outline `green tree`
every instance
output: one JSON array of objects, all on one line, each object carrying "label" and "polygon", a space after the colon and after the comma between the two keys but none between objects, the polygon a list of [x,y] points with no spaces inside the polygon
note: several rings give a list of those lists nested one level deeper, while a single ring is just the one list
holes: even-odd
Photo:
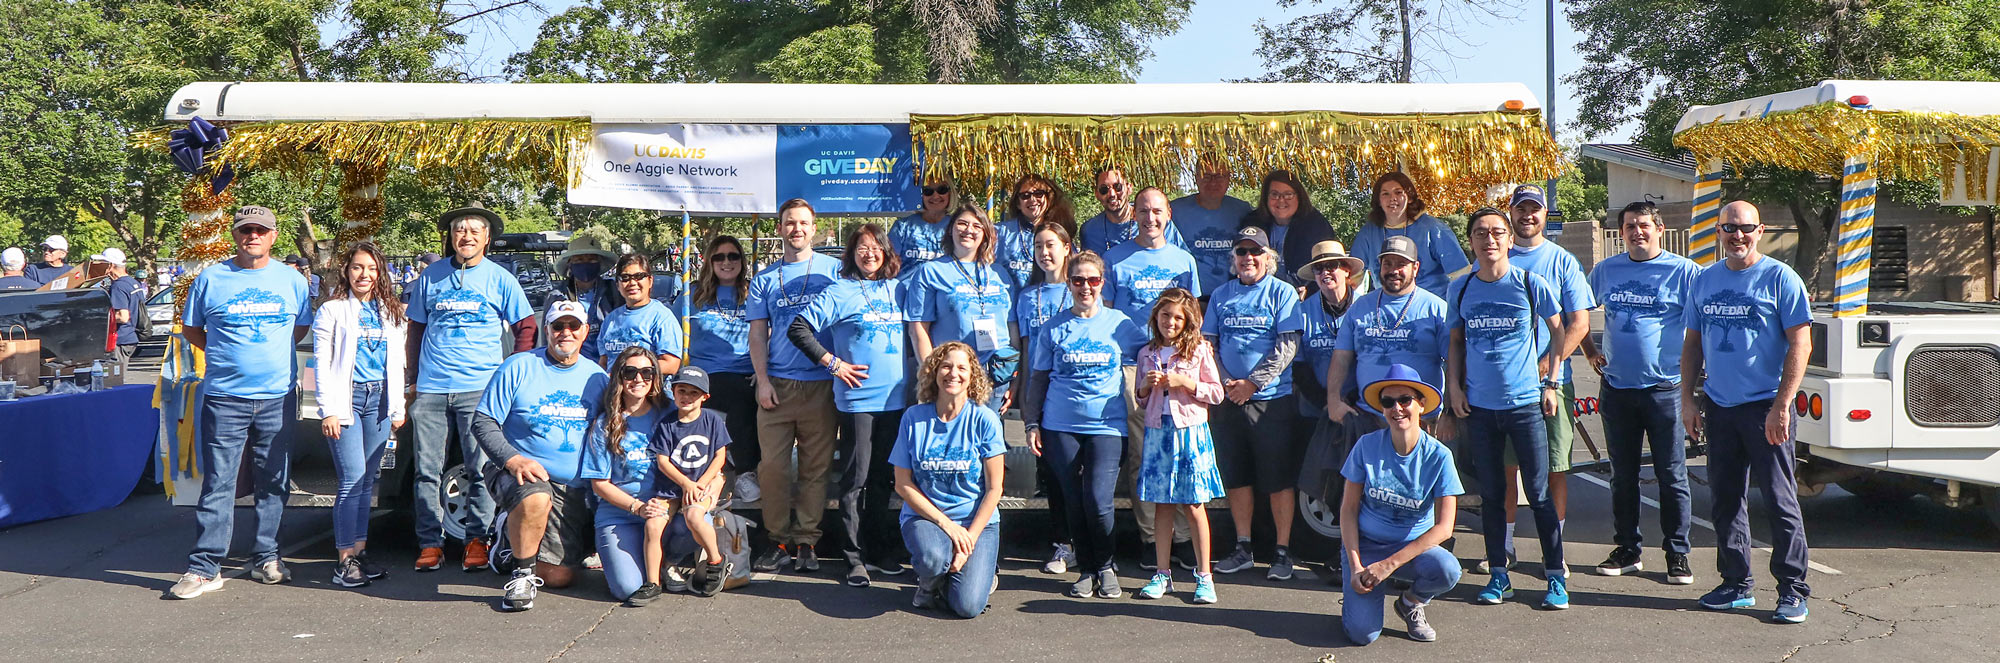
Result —
[{"label": "green tree", "polygon": [[775,56],[757,65],[758,72],[776,83],[871,83],[881,75],[883,68],[873,60],[874,42],[874,28],[866,25],[851,25],[822,29],[786,44]]},{"label": "green tree", "polygon": [[1274,26],[1259,18],[1255,28],[1258,44],[1256,52],[1270,72],[1255,80],[1271,82],[1372,82],[1407,83],[1439,73],[1479,45],[1470,36],[1482,25],[1516,18],[1521,5],[1515,0],[1303,0],[1279,0],[1278,7],[1288,9],[1305,4],[1327,11],[1301,16]]}]

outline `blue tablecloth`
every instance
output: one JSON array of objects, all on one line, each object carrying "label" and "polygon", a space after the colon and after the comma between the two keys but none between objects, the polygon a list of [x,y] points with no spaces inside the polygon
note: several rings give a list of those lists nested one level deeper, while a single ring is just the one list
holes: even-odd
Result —
[{"label": "blue tablecloth", "polygon": [[91,393],[29,397],[0,404],[0,528],[99,510],[118,505],[131,493],[154,452],[159,414],[151,405],[152,385],[128,385]]}]

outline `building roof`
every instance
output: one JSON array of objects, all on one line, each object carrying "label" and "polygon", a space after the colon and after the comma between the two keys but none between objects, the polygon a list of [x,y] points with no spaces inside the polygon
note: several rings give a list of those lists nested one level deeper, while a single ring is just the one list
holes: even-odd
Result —
[{"label": "building roof", "polygon": [[1639,145],[1626,143],[1586,144],[1581,149],[1581,157],[1592,158],[1690,182],[1696,181],[1696,163],[1692,156],[1684,154],[1668,158],[1664,158]]}]

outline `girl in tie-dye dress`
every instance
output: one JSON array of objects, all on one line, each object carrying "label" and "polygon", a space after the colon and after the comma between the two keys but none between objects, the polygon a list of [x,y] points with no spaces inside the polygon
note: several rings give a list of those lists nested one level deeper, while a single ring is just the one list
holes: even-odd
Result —
[{"label": "girl in tie-dye dress", "polygon": [[[1146,428],[1137,488],[1138,500],[1156,503],[1155,522],[1172,522],[1176,511],[1185,514],[1193,529],[1193,544],[1196,554],[1194,602],[1216,603],[1210,565],[1210,533],[1205,511],[1206,502],[1224,495],[1208,424],[1208,406],[1220,403],[1224,394],[1212,347],[1201,334],[1202,308],[1192,294],[1180,288],[1166,290],[1156,302],[1148,321],[1153,340],[1139,352],[1137,398],[1145,413]],[[1173,590],[1170,560],[1171,537],[1159,537],[1155,543],[1160,569],[1138,595],[1142,598],[1158,598]]]}]

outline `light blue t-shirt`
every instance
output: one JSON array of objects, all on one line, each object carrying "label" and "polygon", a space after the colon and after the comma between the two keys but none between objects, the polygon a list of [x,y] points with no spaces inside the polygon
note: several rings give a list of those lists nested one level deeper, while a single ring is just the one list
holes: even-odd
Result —
[{"label": "light blue t-shirt", "polygon": [[1134,356],[1147,341],[1146,331],[1117,310],[1099,307],[1095,314],[1087,318],[1076,316],[1073,311],[1060,312],[1046,323],[1033,347],[1031,370],[1050,372],[1047,395],[1043,405],[1041,426],[1049,430],[1096,435],[1126,435],[1126,412],[1122,393],[1124,356]]},{"label": "light blue t-shirt", "polygon": [[1401,236],[1410,238],[1416,246],[1419,263],[1415,286],[1435,295],[1442,295],[1450,280],[1450,275],[1470,265],[1467,255],[1452,230],[1442,221],[1428,214],[1422,214],[1411,224],[1401,229],[1391,229],[1372,223],[1364,223],[1357,232],[1351,250],[1353,255],[1363,260],[1369,273],[1379,280],[1382,245],[1388,237]]},{"label": "light blue t-shirt", "polygon": [[[1103,293],[1107,304],[1123,313],[1150,334],[1149,321],[1153,305],[1166,289],[1177,287],[1189,290],[1193,295],[1200,296],[1203,292],[1198,281],[1198,266],[1192,254],[1170,244],[1157,249],[1144,249],[1134,241],[1128,241],[1115,247],[1104,258],[1109,267]],[[1136,356],[1127,356],[1128,365],[1136,363]]]},{"label": "light blue t-shirt", "polygon": [[1223,282],[1232,278],[1234,243],[1241,220],[1255,209],[1250,203],[1236,198],[1225,196],[1216,210],[1202,208],[1196,201],[1196,196],[1190,195],[1171,202],[1172,218],[1171,228],[1178,228],[1186,242],[1185,247],[1194,257],[1198,266],[1198,280],[1203,292],[1212,292]]},{"label": "light blue t-shirt", "polygon": [[[1079,228],[1076,248],[1079,252],[1085,250],[1096,252],[1101,256],[1108,254],[1116,246],[1131,241],[1137,234],[1136,221],[1128,221],[1121,224],[1111,222],[1103,212],[1089,219]],[[1183,237],[1174,223],[1168,222],[1164,233],[1168,244],[1185,250],[1186,246]]]},{"label": "light blue t-shirt", "polygon": [[[729,373],[748,375],[753,374],[753,367],[749,358],[747,309],[739,298],[734,286],[720,285],[714,301],[690,310],[690,337],[688,362],[711,373]],[[782,330],[773,330],[775,336]]]},{"label": "light blue t-shirt", "polygon": [[[1023,220],[1013,219],[996,225],[997,242],[994,266],[1001,268],[1008,277],[1011,293],[1018,293],[1028,284],[1037,268],[1033,259],[1034,231]],[[904,274],[913,273],[912,267],[905,265]]]},{"label": "light blue t-shirt", "polygon": [[[1006,450],[1000,417],[985,405],[967,403],[951,421],[940,419],[935,404],[925,403],[910,407],[903,415],[897,437],[888,459],[890,465],[911,470],[912,482],[937,509],[959,525],[979,531],[970,521],[985,490],[983,460],[1004,454]],[[899,522],[906,523],[921,517],[907,503],[901,510]],[[982,527],[1000,522],[997,508]]]},{"label": "light blue t-shirt", "polygon": [[925,222],[920,212],[899,219],[887,230],[887,239],[892,249],[899,256],[901,270],[905,272],[913,270],[916,266],[947,254],[943,241],[950,218],[942,219],[936,223]]},{"label": "light blue t-shirt", "polygon": [[[1464,329],[1467,399],[1472,406],[1490,410],[1511,410],[1540,402],[1539,358],[1544,352],[1547,337],[1544,320],[1561,312],[1554,289],[1541,277],[1511,266],[1509,273],[1497,282],[1485,282],[1475,271],[1452,281],[1445,296],[1450,306],[1448,321],[1450,328]],[[1533,315],[1528,311],[1533,300]]]},{"label": "light blue t-shirt", "polygon": [[[1517,245],[1510,249],[1509,260],[1511,265],[1542,277],[1557,293],[1556,301],[1559,311],[1564,314],[1588,310],[1595,307],[1588,279],[1584,276],[1579,263],[1569,252],[1551,241],[1546,241],[1531,250]],[[1559,381],[1564,384],[1571,384],[1573,377],[1568,358],[1562,356],[1557,363]],[[1546,354],[1554,350],[1548,331],[1544,326],[1536,326],[1538,347]]]},{"label": "light blue t-shirt", "polygon": [[540,463],[549,474],[551,483],[568,485],[574,483],[580,470],[589,427],[598,414],[601,398],[609,382],[606,373],[595,363],[579,358],[568,367],[557,366],[547,358],[547,348],[512,355],[496,370],[479,403],[477,412],[492,417],[500,423],[505,438],[519,453]]},{"label": "light blue t-shirt", "polygon": [[[620,443],[622,456],[614,459],[607,443],[606,432],[601,419],[589,427],[590,434],[577,477],[578,484],[597,479],[606,479],[633,498],[643,501],[654,497],[656,484],[655,453],[649,449],[651,437],[663,413],[672,411],[655,407],[644,414],[627,418],[624,434]],[[644,519],[600,499],[594,511],[596,526],[634,524],[642,523]]]},{"label": "light blue t-shirt", "polygon": [[805,357],[786,336],[786,330],[797,313],[805,308],[817,295],[835,282],[841,261],[815,252],[807,260],[797,263],[777,262],[757,274],[749,283],[747,321],[769,320],[767,372],[770,377],[799,381],[824,381],[833,379],[824,369]]},{"label": "light blue t-shirt", "polygon": [[1705,364],[1709,368],[1704,384],[1707,396],[1720,406],[1731,407],[1775,397],[1789,344],[1784,331],[1810,322],[1809,296],[1800,277],[1787,264],[1765,255],[1743,271],[1730,270],[1725,260],[1706,267],[1694,280],[1685,309],[1685,328],[1700,332]]},{"label": "light blue t-shirt", "polygon": [[294,327],[310,327],[313,319],[307,283],[297,270],[273,260],[261,269],[242,269],[232,260],[224,260],[201,271],[188,293],[183,322],[186,326],[201,327],[207,334],[205,392],[249,399],[279,398],[291,392],[294,375]]},{"label": "light blue t-shirt", "polygon": [[1068,310],[1073,306],[1073,297],[1064,283],[1042,283],[1020,291],[1013,308],[1017,335],[1024,342],[1022,357],[1033,358],[1035,344],[1047,322],[1060,312]]},{"label": "light blue t-shirt", "polygon": [[[1010,344],[1007,325],[1012,316],[1011,293],[1006,276],[992,266],[946,258],[925,263],[909,281],[905,309],[909,322],[932,322],[929,334],[934,347],[952,341],[963,342],[977,350],[982,362],[992,355],[995,348]],[[982,349],[977,340],[977,331],[982,324],[993,328],[993,347]]]},{"label": "light blue t-shirt", "polygon": [[[1355,353],[1353,378],[1358,385],[1364,386],[1383,377],[1394,364],[1404,364],[1414,369],[1425,383],[1442,390],[1444,386],[1444,364],[1450,338],[1447,305],[1440,296],[1419,288],[1399,297],[1392,297],[1379,290],[1362,295],[1350,307],[1342,321],[1343,329],[1335,348]],[[1378,412],[1374,404],[1363,402],[1362,407],[1371,412]]]},{"label": "light blue t-shirt", "polygon": [[682,326],[676,315],[665,305],[656,300],[648,299],[640,308],[634,309],[625,305],[618,306],[606,314],[603,324],[603,332],[599,337],[599,354],[608,360],[614,359],[627,348],[634,346],[644,347],[656,355],[666,354],[685,359],[685,352],[682,341]]},{"label": "light blue t-shirt", "polygon": [[465,270],[456,269],[451,258],[430,265],[409,288],[408,314],[412,322],[425,325],[420,353],[414,359],[418,366],[418,393],[456,393],[477,391],[486,387],[494,371],[513,348],[511,325],[534,313],[515,276],[491,260],[485,259]]},{"label": "light blue t-shirt", "polygon": [[1695,262],[1667,251],[1650,260],[1635,262],[1628,253],[1610,257],[1597,264],[1588,276],[1597,304],[1606,310],[1602,350],[1608,364],[1603,369],[1606,384],[1619,389],[1640,389],[1679,384],[1685,321],[1683,310],[1688,290],[1701,268]]},{"label": "light blue t-shirt", "polygon": [[799,313],[818,332],[822,340],[830,337],[832,342],[826,345],[829,352],[849,363],[868,366],[868,377],[859,388],[851,388],[843,381],[834,379],[835,405],[840,412],[883,412],[904,409],[906,389],[902,385],[905,374],[903,288],[900,279],[858,280],[843,278],[825,290]]},{"label": "light blue t-shirt", "polygon": [[353,382],[371,382],[384,380],[388,350],[387,339],[379,309],[379,301],[370,301],[362,306],[359,322],[356,362],[352,378]]},{"label": "light blue t-shirt", "polygon": [[1451,451],[1442,443],[1427,433],[1419,433],[1421,438],[1408,456],[1398,454],[1387,430],[1378,430],[1362,436],[1349,453],[1341,472],[1344,479],[1361,485],[1362,491],[1357,527],[1363,539],[1378,543],[1406,543],[1415,540],[1434,526],[1437,499],[1464,494]]},{"label": "light blue t-shirt", "polygon": [[[1305,364],[1304,368],[1313,372],[1316,382],[1320,382],[1328,390],[1334,390],[1338,385],[1326,382],[1334,352],[1337,348],[1345,311],[1338,316],[1329,312],[1324,302],[1324,293],[1316,291],[1300,304],[1303,332],[1295,362]],[[1352,379],[1354,372],[1350,367],[1348,389],[1353,390],[1358,389]],[[1310,404],[1302,403],[1300,407],[1315,410],[1324,405],[1319,403]]]},{"label": "light blue t-shirt", "polygon": [[[1244,285],[1240,279],[1228,280],[1212,294],[1202,327],[1202,334],[1216,338],[1218,363],[1225,374],[1234,379],[1245,379],[1255,366],[1273,350],[1278,336],[1287,332],[1303,332],[1304,320],[1296,289],[1275,276],[1268,276],[1251,285]],[[1289,362],[1277,378],[1265,385],[1252,396],[1252,400],[1269,400],[1291,394],[1292,370]]]}]

